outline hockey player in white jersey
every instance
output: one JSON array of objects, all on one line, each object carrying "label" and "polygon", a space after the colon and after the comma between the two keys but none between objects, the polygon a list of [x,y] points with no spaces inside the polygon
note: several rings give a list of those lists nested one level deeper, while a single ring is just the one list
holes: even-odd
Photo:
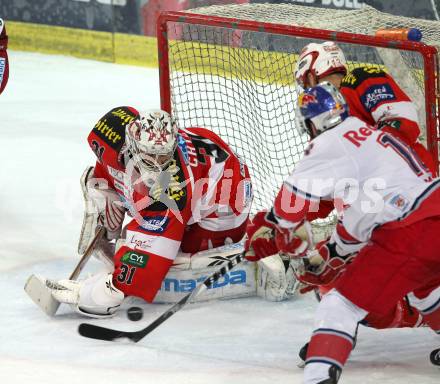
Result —
[{"label": "hockey player in white jersey", "polygon": [[300,226],[309,212],[319,210],[321,201],[335,201],[343,210],[341,221],[328,241],[320,244],[317,249],[305,256],[305,267],[296,273],[303,283],[313,286],[329,284],[341,274],[334,289],[323,297],[315,316],[315,328],[307,351],[304,384],[337,384],[342,369],[352,349],[357,325],[368,313],[386,314],[399,299],[408,293],[412,304],[423,314],[425,323],[440,333],[440,241],[440,179],[434,179],[414,152],[400,140],[386,133],[377,130],[355,117],[348,117],[348,108],[343,97],[331,83],[323,83],[305,91],[299,98],[299,109],[303,128],[310,136],[311,142],[304,156],[284,183],[268,216],[272,219],[276,230],[282,233]]}]

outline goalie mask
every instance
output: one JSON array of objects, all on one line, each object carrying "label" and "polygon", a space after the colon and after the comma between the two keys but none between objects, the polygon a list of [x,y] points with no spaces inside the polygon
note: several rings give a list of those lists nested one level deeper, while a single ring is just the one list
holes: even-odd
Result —
[{"label": "goalie mask", "polygon": [[297,118],[297,126],[301,133],[307,132],[312,139],[323,132],[336,126],[345,120],[348,116],[348,106],[342,94],[329,82],[323,82],[314,87],[306,89],[298,98],[298,108],[296,112]]},{"label": "goalie mask", "polygon": [[347,68],[345,56],[341,49],[333,42],[328,41],[323,43],[310,43],[304,47],[297,62],[295,73],[297,84],[304,88],[305,87],[308,73],[312,73],[316,77],[318,82],[320,78],[327,76],[334,73],[342,73],[344,76],[347,72]]},{"label": "goalie mask", "polygon": [[127,149],[131,155],[135,165],[141,173],[150,172],[160,172],[168,166],[173,157],[177,144],[177,135],[178,129],[174,120],[167,112],[160,110],[152,110],[150,111],[140,112],[137,118],[127,125],[126,130],[126,141]]}]

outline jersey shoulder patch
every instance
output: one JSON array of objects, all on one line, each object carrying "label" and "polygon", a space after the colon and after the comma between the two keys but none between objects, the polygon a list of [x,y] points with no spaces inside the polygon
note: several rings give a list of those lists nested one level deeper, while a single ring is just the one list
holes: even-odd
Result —
[{"label": "jersey shoulder patch", "polygon": [[123,107],[116,107],[104,115],[95,125],[92,131],[105,145],[109,146],[118,152],[124,143],[125,139],[125,128],[127,124],[134,120],[136,113],[134,109],[122,106]]},{"label": "jersey shoulder patch", "polygon": [[347,74],[343,79],[341,83],[341,87],[356,88],[366,80],[373,78],[389,77],[384,70],[376,66],[372,66],[370,67],[366,66],[362,66],[354,69]]},{"label": "jersey shoulder patch", "polygon": [[212,157],[216,164],[226,161],[232,153],[228,145],[215,133],[205,128],[196,128],[192,127],[190,128],[182,129],[181,133],[189,139],[191,145],[197,154],[197,160],[199,164],[207,164],[206,157]]}]

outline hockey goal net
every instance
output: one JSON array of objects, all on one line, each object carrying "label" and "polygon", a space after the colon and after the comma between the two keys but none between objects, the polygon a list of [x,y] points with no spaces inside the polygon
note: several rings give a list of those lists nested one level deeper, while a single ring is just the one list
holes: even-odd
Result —
[{"label": "hockey goal net", "polygon": [[[295,63],[302,48],[310,42],[337,41],[346,55],[350,69],[360,66],[381,67],[391,74],[417,105],[425,145],[438,160],[438,107],[437,50],[435,46],[440,40],[440,22],[387,15],[365,5],[361,10],[345,11],[286,4],[243,4],[204,7],[183,12],[168,12],[161,15],[158,25],[161,95],[162,108],[172,112],[181,127],[199,126],[211,129],[220,135],[249,165],[255,192],[253,211],[269,208],[282,182],[301,157],[308,138],[299,134],[295,127],[295,107],[297,95],[294,73]],[[423,44],[404,41],[392,41],[373,36],[378,29],[418,27],[423,33]]]}]

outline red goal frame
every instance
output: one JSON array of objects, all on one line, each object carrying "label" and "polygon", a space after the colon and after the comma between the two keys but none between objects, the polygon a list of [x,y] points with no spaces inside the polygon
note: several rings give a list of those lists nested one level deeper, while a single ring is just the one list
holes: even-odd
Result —
[{"label": "red goal frame", "polygon": [[161,109],[172,112],[171,98],[168,41],[168,22],[176,22],[251,31],[272,33],[307,38],[312,38],[366,46],[400,49],[419,52],[423,56],[425,79],[424,78],[426,123],[427,148],[432,154],[438,170],[439,166],[440,120],[439,114],[440,90],[438,74],[438,53],[435,47],[419,42],[391,40],[386,38],[359,34],[286,25],[269,23],[214,16],[210,16],[181,11],[169,11],[161,13],[158,19],[157,31]]}]

